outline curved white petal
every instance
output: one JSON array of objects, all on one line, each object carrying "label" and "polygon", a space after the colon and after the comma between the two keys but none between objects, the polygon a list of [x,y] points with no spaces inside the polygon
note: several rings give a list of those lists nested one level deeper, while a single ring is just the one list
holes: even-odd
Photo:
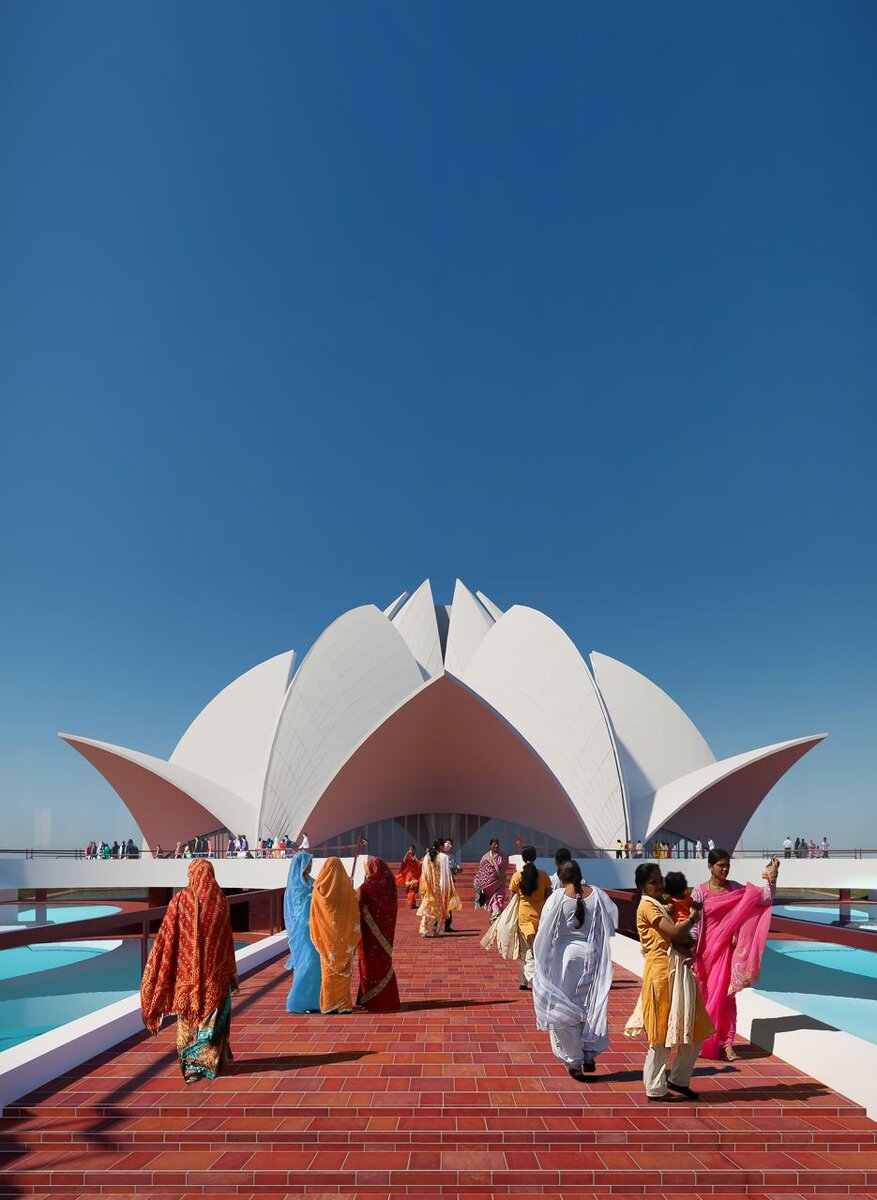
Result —
[{"label": "curved white petal", "polygon": [[383,610],[384,614],[388,619],[392,619],[396,614],[408,598],[410,593],[403,591],[388,607]]},{"label": "curved white petal", "polygon": [[325,630],[300,665],[290,687],[279,722],[269,762],[260,817],[261,828],[274,835],[299,833],[325,787],[363,738],[399,704],[423,685],[423,676],[404,638],[376,606],[368,605],[348,611]]},{"label": "curved white petal", "polygon": [[127,806],[151,846],[173,847],[176,842],[223,827],[254,839],[257,832],[257,810],[243,798],[215,782],[179,765],[128,748],[62,733],[60,737],[80,753],[105,777]]},{"label": "curved white petal", "polygon": [[316,843],[372,821],[416,814],[469,812],[478,815],[499,815],[526,828],[534,826],[572,847],[587,842],[578,813],[561,786],[525,739],[481,697],[449,675],[442,675],[426,684],[368,734],[330,782],[307,819],[308,836]]},{"label": "curved white petal", "polygon": [[651,680],[620,661],[596,652],[590,655],[597,683],[610,718],[626,788],[632,837],[642,837],[650,815],[654,792],[683,775],[715,762],[715,758],[706,741],[682,709]]},{"label": "curved white petal", "polygon": [[548,616],[525,606],[512,606],[481,641],[463,675],[463,681],[507,719],[547,765],[574,804],[595,846],[608,847],[627,835],[623,791],[610,731],[594,681],[578,650],[564,632]]},{"label": "curved white petal", "polygon": [[463,679],[469,663],[483,638],[494,626],[493,618],[459,579],[457,579],[451,609],[445,656],[445,669],[458,678]]},{"label": "curved white petal", "polygon": [[295,651],[288,651],[259,664],[232,682],[207,705],[189,726],[170,757],[170,761],[208,778],[222,780],[227,789],[244,798],[257,810],[261,801],[270,751],[295,660]]},{"label": "curved white petal", "polygon": [[485,608],[495,621],[499,620],[503,614],[503,610],[501,609],[480,590],[475,592],[475,594]]},{"label": "curved white petal", "polygon": [[435,607],[430,581],[425,580],[392,618],[392,623],[405,640],[422,671],[424,679],[431,678],[443,672],[443,658]]},{"label": "curved white petal", "polygon": [[749,751],[705,766],[660,788],[655,796],[646,834],[647,839],[668,828],[679,834],[704,841],[710,838],[732,850],[755,810],[775,784],[795,762],[828,735],[818,734]]}]

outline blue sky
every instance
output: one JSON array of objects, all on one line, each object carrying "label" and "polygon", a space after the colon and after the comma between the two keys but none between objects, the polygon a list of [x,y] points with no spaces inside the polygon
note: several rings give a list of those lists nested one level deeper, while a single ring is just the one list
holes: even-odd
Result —
[{"label": "blue sky", "polygon": [[353,604],[388,601],[426,576],[448,601],[457,575],[501,604],[529,603],[551,614],[579,644],[626,660],[659,682],[695,719],[719,756],[828,728],[832,738],[796,766],[765,803],[747,841],[794,834],[873,845],[875,746],[875,224],[877,177],[873,4],[529,6],[92,4],[5,5],[0,16],[0,359],[2,533],[0,779],[4,845],[30,844],[38,828],[57,845],[134,832],[124,807],[93,769],[54,737],[60,728],[166,755],[197,710],[236,673],[289,646],[303,652],[327,623]]}]

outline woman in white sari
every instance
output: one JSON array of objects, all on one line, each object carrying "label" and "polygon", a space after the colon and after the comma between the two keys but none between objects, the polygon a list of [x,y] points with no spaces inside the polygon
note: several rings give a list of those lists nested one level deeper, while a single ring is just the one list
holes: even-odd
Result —
[{"label": "woman in white sari", "polygon": [[559,868],[559,885],[544,906],[534,944],[535,972],[533,983],[534,1006],[538,1028],[549,1032],[552,1051],[566,1066],[570,1075],[579,1082],[595,1070],[595,1057],[608,1046],[607,1004],[612,981],[611,938],[617,926],[617,908],[601,890],[583,885],[579,863],[570,860]]}]

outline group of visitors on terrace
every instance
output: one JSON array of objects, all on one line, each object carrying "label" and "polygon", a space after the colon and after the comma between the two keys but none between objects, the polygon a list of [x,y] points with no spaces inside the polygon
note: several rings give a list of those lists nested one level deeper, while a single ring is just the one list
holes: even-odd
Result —
[{"label": "group of visitors on terrace", "polygon": [[[709,879],[690,888],[682,872],[669,872],[665,880],[657,862],[641,862],[634,873],[639,899],[635,923],[645,960],[640,995],[623,1033],[647,1043],[642,1079],[648,1100],[662,1103],[698,1099],[689,1082],[698,1058],[735,1059],[736,993],[757,980],[767,936],[779,862],[775,856],[766,866],[761,887],[729,880],[730,854],[715,846],[708,854]],[[604,891],[585,882],[580,865],[566,848],[557,849],[553,876],[536,866],[536,848],[523,847],[521,868],[509,875],[509,861],[495,838],[480,861],[473,883],[475,908],[486,911],[490,923],[481,945],[520,962],[520,990],[532,993],[536,1025],[548,1033],[552,1052],[576,1083],[595,1078],[597,1057],[609,1046],[607,1007],[613,979],[612,939],[617,927],[617,907]],[[288,1013],[349,1015],[354,1009],[351,972],[358,961],[360,982],[355,1004],[371,1012],[393,1012],[401,1006],[392,956],[401,886],[416,913],[422,938],[453,932],[453,915],[463,907],[454,880],[461,867],[450,839],[437,839],[420,858],[410,846],[396,875],[381,858],[369,858],[361,887],[357,890],[339,858],[326,858],[316,879],[311,879],[312,854],[300,847],[290,864],[284,907],[292,982],[286,1004]],[[164,1015],[177,1013],[177,1048],[185,1081],[215,1077],[230,1060],[231,998],[238,984],[228,906],[209,861],[199,857],[189,865],[189,885],[172,899],[144,971],[141,994],[144,1023],[155,1034]]]},{"label": "group of visitors on terrace", "polygon": [[89,842],[84,851],[85,858],[89,860],[135,859],[140,857],[140,851],[131,838],[124,839],[120,841],[115,841],[111,844],[103,840],[99,841],[95,840]]}]

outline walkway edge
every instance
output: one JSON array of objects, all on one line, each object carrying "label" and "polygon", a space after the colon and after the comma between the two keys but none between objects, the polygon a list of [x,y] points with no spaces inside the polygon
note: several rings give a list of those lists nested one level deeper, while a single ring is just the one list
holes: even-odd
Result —
[{"label": "walkway edge", "polygon": [[[737,996],[738,1032],[749,1041],[864,1108],[869,1118],[877,1121],[877,1045],[836,1029],[784,1005],[747,989]],[[640,977],[643,973],[643,959],[639,943],[621,934],[613,936],[612,954],[614,963]]]}]

